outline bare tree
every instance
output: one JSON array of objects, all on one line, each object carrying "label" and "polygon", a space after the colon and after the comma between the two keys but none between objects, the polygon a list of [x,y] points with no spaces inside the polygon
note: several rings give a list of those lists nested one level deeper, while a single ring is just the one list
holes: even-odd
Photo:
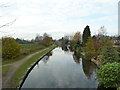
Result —
[{"label": "bare tree", "polygon": [[14,20],[5,24],[1,25],[0,24],[0,28],[12,25],[16,20],[15,18]]},{"label": "bare tree", "polygon": [[103,26],[102,25],[98,31],[98,35],[102,35],[103,36],[107,35],[107,31],[105,27]]},{"label": "bare tree", "polygon": [[[17,19],[16,18],[11,21],[6,23],[5,23],[1,25],[0,24],[0,28],[11,26]],[[10,2],[6,2],[8,3],[0,3],[0,9],[4,8],[9,7],[12,5]],[[5,33],[5,31],[0,31],[0,33]],[[0,16],[0,18],[2,17],[4,16]]]}]

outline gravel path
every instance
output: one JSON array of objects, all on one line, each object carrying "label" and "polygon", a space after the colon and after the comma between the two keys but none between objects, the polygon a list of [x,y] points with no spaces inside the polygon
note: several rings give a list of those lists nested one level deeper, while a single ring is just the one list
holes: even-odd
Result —
[{"label": "gravel path", "polygon": [[16,70],[25,62],[28,60],[33,56],[38,53],[42,52],[48,49],[47,47],[46,49],[44,49],[42,50],[29,55],[22,59],[16,62],[4,65],[3,66],[13,65],[12,66],[12,67],[8,72],[3,75],[2,74],[2,79],[3,83],[2,81],[2,87],[5,88],[9,88],[8,84],[7,84]]}]

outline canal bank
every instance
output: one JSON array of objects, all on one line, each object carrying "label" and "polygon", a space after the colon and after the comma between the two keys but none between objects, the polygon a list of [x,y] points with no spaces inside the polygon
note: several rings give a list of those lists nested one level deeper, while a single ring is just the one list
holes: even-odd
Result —
[{"label": "canal bank", "polygon": [[54,49],[57,47],[55,46],[53,47],[47,52],[41,56],[40,57],[37,61],[33,63],[29,69],[27,71],[24,76],[23,81],[22,79],[18,88],[21,89],[21,88],[27,77],[31,71],[35,66],[37,64],[38,64],[39,61],[43,58]]},{"label": "canal bank", "polygon": [[[27,58],[27,60],[22,59],[24,60],[22,60],[24,62],[20,63],[19,63],[21,60],[18,62],[17,64],[17,61],[14,67],[12,68],[17,70],[14,70],[13,74],[10,74],[13,76],[11,76],[9,81],[7,81],[7,85],[2,88],[15,88],[19,87],[19,85],[24,76],[27,71],[29,67],[31,67],[32,64],[37,61],[40,57],[54,48],[56,46],[52,46],[39,52],[35,54],[31,57]],[[9,78],[9,75],[8,76]]]},{"label": "canal bank", "polygon": [[[100,67],[100,62],[92,58],[91,60],[88,60],[94,63],[99,69]],[[82,52],[81,54],[84,58],[85,55],[86,54]]]},{"label": "canal bank", "polygon": [[99,68],[100,68],[100,62],[94,59],[91,59],[92,62]]}]

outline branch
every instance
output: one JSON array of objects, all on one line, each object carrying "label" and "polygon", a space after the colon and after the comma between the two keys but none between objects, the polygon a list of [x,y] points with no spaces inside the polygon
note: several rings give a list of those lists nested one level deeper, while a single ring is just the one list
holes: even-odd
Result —
[{"label": "branch", "polygon": [[8,2],[9,3],[6,3],[0,4],[0,8],[8,7],[12,5]]},{"label": "branch", "polygon": [[0,25],[0,28],[12,25],[16,20],[15,18],[14,20],[10,22],[3,25]]}]

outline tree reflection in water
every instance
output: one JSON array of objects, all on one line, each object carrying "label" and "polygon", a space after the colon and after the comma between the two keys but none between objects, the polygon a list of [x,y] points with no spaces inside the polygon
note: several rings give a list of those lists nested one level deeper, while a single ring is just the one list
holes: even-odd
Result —
[{"label": "tree reflection in water", "polygon": [[73,56],[74,59],[73,60],[78,64],[80,64],[80,59],[81,57],[79,52],[78,54],[75,50]]},{"label": "tree reflection in water", "polygon": [[45,56],[44,57],[42,60],[44,63],[47,63],[49,59],[50,56],[52,56],[52,52],[49,53]]},{"label": "tree reflection in water", "polygon": [[[82,60],[82,66],[84,73],[88,79],[91,79],[93,75],[94,76],[93,74],[95,73],[92,73],[97,71],[97,68],[94,63],[93,63],[88,60],[84,60],[82,57],[81,52],[81,48],[77,48],[76,50],[72,51],[71,48],[68,50],[69,49],[65,46],[63,46],[62,49],[63,50],[66,52],[67,52],[70,50],[72,53],[73,51],[73,60],[78,64],[80,64],[81,59],[80,61],[81,58]],[[96,77],[96,76],[95,75],[95,77]]]},{"label": "tree reflection in water", "polygon": [[97,67],[91,62],[88,60],[86,60],[82,59],[82,62],[83,70],[88,79],[91,79],[94,73],[92,73],[97,71]]},{"label": "tree reflection in water", "polygon": [[[80,64],[81,59],[80,61],[81,58],[82,60],[82,65],[84,73],[88,79],[89,79],[93,78],[91,77],[95,75],[92,74],[96,74],[94,72],[98,71],[97,70],[97,68],[94,63],[93,63],[88,60],[84,60],[82,57],[81,52],[81,48],[76,48],[78,49],[74,50],[73,59],[77,64]],[[97,76],[95,76],[95,77],[96,77]]]},{"label": "tree reflection in water", "polygon": [[67,46],[62,46],[62,50],[64,51],[68,51],[68,50]]}]

